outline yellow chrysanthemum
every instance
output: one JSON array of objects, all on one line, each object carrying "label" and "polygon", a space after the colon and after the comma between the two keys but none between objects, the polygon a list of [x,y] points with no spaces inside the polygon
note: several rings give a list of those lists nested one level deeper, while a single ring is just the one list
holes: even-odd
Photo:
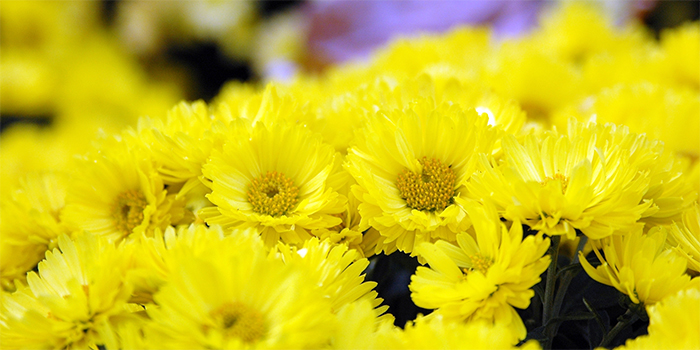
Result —
[{"label": "yellow chrysanthemum", "polygon": [[696,202],[694,206],[685,211],[682,218],[682,224],[677,222],[669,229],[669,243],[682,255],[686,257],[688,264],[688,268],[696,272],[700,272],[700,205]]},{"label": "yellow chrysanthemum", "polygon": [[700,68],[697,64],[700,59],[700,22],[696,21],[695,22],[687,23],[676,28],[664,30],[661,34],[661,45],[664,52],[665,66],[669,71],[670,76],[676,84],[688,86],[692,88],[696,91],[700,90]]},{"label": "yellow chrysanthemum", "polygon": [[494,59],[485,68],[485,75],[486,83],[502,96],[516,100],[527,114],[528,120],[535,120],[548,125],[551,113],[571,101],[580,98],[584,93],[580,86],[581,77],[579,72],[570,64],[543,49],[541,45],[537,45],[532,39],[524,39],[519,41],[506,42],[496,51]]},{"label": "yellow chrysanthemum", "polygon": [[371,281],[365,282],[363,273],[369,264],[368,260],[360,257],[360,253],[355,250],[348,250],[347,245],[336,245],[326,241],[321,241],[315,237],[304,243],[303,247],[296,249],[280,243],[279,242],[274,252],[288,265],[292,265],[301,271],[321,289],[324,298],[330,300],[332,312],[336,312],[345,305],[360,300],[368,300],[375,309],[378,316],[387,310],[388,306],[379,307],[383,299],[377,298],[378,294],[374,289],[378,283]]},{"label": "yellow chrysanthemum", "polygon": [[167,283],[154,296],[155,305],[147,307],[148,314],[152,320],[144,330],[149,347],[168,348],[318,348],[327,344],[335,327],[329,301],[323,297],[320,289],[300,271],[276,259],[269,259],[261,240],[255,236],[251,239],[239,236],[228,236],[225,240],[238,243],[236,247],[229,244],[210,245],[206,254],[187,254],[187,250],[182,250],[177,268],[171,273]]},{"label": "yellow chrysanthemum", "polygon": [[14,348],[80,348],[95,347],[106,343],[103,333],[108,324],[130,317],[132,312],[142,310],[140,306],[127,304],[132,289],[125,283],[127,256],[104,238],[85,233],[73,240],[64,235],[59,237],[58,248],[46,253],[46,259],[39,264],[38,273],[30,272],[27,277],[29,287],[20,289],[12,294],[3,294],[2,311],[0,315],[2,330],[0,334],[3,347]]},{"label": "yellow chrysanthemum", "polygon": [[582,266],[589,276],[598,282],[612,286],[628,296],[632,302],[651,305],[680,290],[687,287],[690,281],[690,276],[686,274],[687,263],[685,258],[674,250],[666,247],[666,237],[667,233],[665,227],[657,226],[644,235],[642,228],[637,228],[623,234],[616,234],[594,243],[594,251],[602,264],[594,268],[586,259],[583,253],[579,253]]},{"label": "yellow chrysanthemum", "polygon": [[332,227],[341,223],[341,219],[335,216],[343,211],[346,199],[326,184],[333,168],[335,153],[331,147],[302,127],[281,123],[267,126],[260,122],[250,132],[243,126],[235,128],[221,151],[215,150],[204,168],[204,176],[211,181],[212,193],[208,195],[209,200],[217,206],[202,209],[199,214],[210,224],[220,224],[226,228],[231,227],[241,228],[258,227],[267,246],[272,248],[280,239],[287,244],[300,244],[311,237],[312,230]]},{"label": "yellow chrysanthemum", "polygon": [[516,220],[508,230],[500,221],[494,208],[470,202],[465,204],[474,224],[475,234],[463,233],[457,235],[457,245],[444,241],[433,243],[423,243],[417,247],[417,253],[426,260],[430,267],[418,267],[411,279],[409,287],[413,301],[421,308],[437,309],[434,313],[451,320],[470,320],[483,319],[509,327],[518,339],[524,338],[526,333],[525,326],[513,307],[526,309],[535,293],[531,288],[540,281],[540,276],[549,264],[550,256],[543,256],[549,246],[549,239],[543,239],[541,235],[529,236],[523,239],[522,225]]},{"label": "yellow chrysanthemum", "polygon": [[657,304],[647,307],[647,313],[649,317],[648,335],[643,335],[627,341],[624,345],[614,349],[619,350],[648,349],[659,349],[663,348],[685,350],[692,350],[700,348],[700,311],[700,289],[697,282],[693,287],[680,291],[665,298]]},{"label": "yellow chrysanthemum", "polygon": [[645,37],[642,30],[634,30],[630,24],[623,28],[616,28],[610,15],[605,12],[602,3],[588,2],[562,2],[556,5],[552,12],[542,17],[540,28],[531,35],[536,38],[542,48],[552,52],[560,58],[574,64],[580,64],[586,61],[589,57],[602,53],[610,54],[619,51],[627,51],[644,42]]},{"label": "yellow chrysanthemum", "polygon": [[462,183],[472,175],[475,168],[476,154],[482,152],[491,153],[498,132],[487,125],[488,119],[485,115],[478,116],[474,111],[464,111],[454,106],[443,105],[435,106],[429,99],[409,104],[405,109],[378,113],[358,134],[356,145],[349,150],[347,168],[358,183],[353,189],[353,193],[361,202],[359,210],[362,217],[361,228],[375,227],[382,236],[377,246],[389,254],[397,249],[410,253],[419,243],[439,239],[454,241],[456,234],[468,228],[470,223],[462,206],[456,199],[464,197],[466,190]]},{"label": "yellow chrysanthemum", "polygon": [[0,280],[4,289],[9,290],[13,289],[12,283],[14,279],[24,280],[26,273],[34,267],[42,259],[46,250],[53,249],[56,245],[58,236],[68,231],[58,217],[65,204],[66,186],[66,179],[62,174],[52,173],[37,174],[33,173],[19,179],[20,186],[10,193],[5,193],[0,204],[0,243],[2,254],[0,254]]},{"label": "yellow chrysanthemum", "polygon": [[66,223],[95,234],[102,235],[113,241],[118,241],[133,234],[138,235],[142,233],[152,234],[155,228],[164,228],[179,221],[183,216],[183,201],[176,200],[174,195],[168,193],[164,186],[162,179],[157,173],[151,160],[145,154],[144,150],[117,140],[106,140],[102,150],[81,160],[77,165],[76,172],[69,187],[65,207],[62,218]]},{"label": "yellow chrysanthemum", "polygon": [[593,239],[605,237],[617,230],[631,228],[652,203],[641,200],[648,189],[649,180],[639,170],[639,165],[630,160],[630,155],[639,144],[645,140],[642,136],[625,133],[624,144],[612,145],[603,151],[596,147],[596,138],[606,138],[610,130],[578,124],[572,122],[568,136],[550,132],[544,134],[543,140],[529,134],[521,145],[513,136],[508,135],[502,140],[505,161],[501,164],[491,164],[484,155],[481,160],[483,172],[473,177],[467,187],[471,196],[478,199],[491,198],[506,218],[523,222],[535,230],[551,235],[566,235],[573,240],[578,229]]},{"label": "yellow chrysanthemum", "polygon": [[465,322],[450,320],[440,316],[430,316],[425,317],[419,316],[416,320],[408,322],[403,330],[397,328],[386,330],[377,336],[378,348],[383,349],[520,349],[529,350],[542,349],[536,340],[531,340],[516,348],[518,336],[513,333],[512,329],[498,322],[492,323],[485,320],[476,320]]},{"label": "yellow chrysanthemum", "polygon": [[640,83],[630,84],[618,84],[602,90],[555,113],[553,123],[561,127],[565,127],[570,117],[575,116],[579,121],[584,121],[594,118],[599,124],[608,123],[624,124],[634,133],[644,133],[651,139],[658,139],[664,142],[666,151],[674,151],[695,159],[700,158],[700,117],[700,96],[692,90],[669,87],[659,84],[653,84],[645,81]]}]

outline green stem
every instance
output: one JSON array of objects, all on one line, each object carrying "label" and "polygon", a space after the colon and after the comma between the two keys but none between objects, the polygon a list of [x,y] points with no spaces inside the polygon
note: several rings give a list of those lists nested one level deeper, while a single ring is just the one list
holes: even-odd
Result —
[{"label": "green stem", "polygon": [[[569,269],[563,273],[560,279],[560,283],[553,303],[552,318],[558,318],[570,283],[578,272],[578,270],[573,270]],[[562,322],[552,322],[549,324],[545,323],[545,334],[547,335],[548,345],[551,345],[551,341],[556,334],[561,323]],[[579,260],[578,256],[579,251],[582,251],[587,241],[587,236],[582,236],[578,244],[570,265],[579,264]]]},{"label": "green stem", "polygon": [[[551,245],[549,249],[549,253],[551,261],[547,271],[544,300],[542,321],[546,326],[553,316],[553,308],[554,292],[556,279],[559,244],[561,237],[557,235],[551,238]],[[547,349],[551,348],[551,339],[547,339],[547,344],[542,348]]]},{"label": "green stem", "polygon": [[639,317],[637,313],[630,309],[628,309],[625,314],[618,318],[618,322],[604,337],[598,347],[607,347],[612,341],[619,333],[620,331],[636,321]]}]

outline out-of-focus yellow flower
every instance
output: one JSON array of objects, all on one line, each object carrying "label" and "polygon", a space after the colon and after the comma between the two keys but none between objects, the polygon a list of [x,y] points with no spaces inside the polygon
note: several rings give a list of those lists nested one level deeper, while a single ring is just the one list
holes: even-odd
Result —
[{"label": "out-of-focus yellow flower", "polygon": [[299,245],[311,237],[313,230],[332,227],[341,223],[341,219],[334,215],[343,212],[346,198],[328,186],[327,181],[332,172],[336,154],[332,148],[302,126],[290,125],[281,120],[268,126],[262,121],[251,130],[246,124],[234,126],[222,151],[214,150],[203,170],[204,176],[211,181],[212,193],[207,196],[216,207],[203,208],[198,214],[210,224],[219,224],[227,228],[232,227],[239,228],[258,227],[267,246],[274,247],[280,239],[285,243]]},{"label": "out-of-focus yellow flower", "polygon": [[635,28],[631,25],[621,29],[614,27],[613,19],[608,16],[600,3],[588,2],[560,2],[551,12],[542,17],[539,29],[535,31],[532,35],[539,43],[543,49],[552,52],[560,58],[574,64],[580,64],[584,62],[590,57],[603,52],[610,53],[621,51],[627,51],[643,43],[647,38],[639,28]]},{"label": "out-of-focus yellow flower", "polygon": [[383,299],[377,298],[378,294],[373,289],[377,286],[376,282],[365,282],[363,272],[370,263],[367,259],[360,259],[360,254],[354,250],[349,250],[346,245],[336,245],[326,241],[321,241],[315,237],[304,243],[303,247],[296,249],[283,244],[279,242],[274,252],[288,265],[293,265],[315,282],[312,283],[322,289],[323,297],[331,302],[331,309],[334,313],[347,304],[360,300],[368,300],[376,311],[376,315],[380,315],[388,309],[387,305],[379,307]]},{"label": "out-of-focus yellow flower", "polygon": [[30,287],[20,289],[12,294],[3,294],[0,315],[2,331],[0,335],[4,347],[13,348],[86,348],[105,344],[111,348],[119,345],[104,339],[104,332],[110,323],[116,323],[131,316],[132,312],[143,310],[140,306],[127,304],[131,291],[124,278],[126,272],[127,258],[120,250],[103,238],[85,233],[72,240],[64,235],[59,237],[58,249],[46,253],[46,259],[39,264],[38,273],[31,271],[26,278]]},{"label": "out-of-focus yellow flower", "polygon": [[631,301],[638,304],[651,305],[676,292],[687,287],[690,282],[690,276],[686,274],[686,258],[666,246],[667,230],[662,226],[657,226],[645,234],[641,228],[636,228],[622,234],[616,234],[594,243],[594,251],[602,264],[594,268],[586,259],[583,253],[579,253],[582,266],[590,277],[600,283],[614,287],[629,297]]},{"label": "out-of-focus yellow flower", "polygon": [[540,281],[540,276],[548,266],[550,260],[549,256],[543,256],[549,246],[549,239],[543,239],[542,235],[523,237],[522,226],[516,219],[509,230],[500,221],[493,207],[470,202],[465,204],[468,212],[473,221],[475,234],[461,233],[457,235],[457,245],[444,241],[433,243],[423,243],[417,247],[417,253],[426,260],[430,267],[418,267],[409,287],[413,301],[420,307],[435,309],[434,314],[442,316],[450,320],[464,320],[468,321],[483,319],[509,328],[515,339],[523,339],[526,334],[525,326],[513,307],[526,309],[535,293],[531,288]]},{"label": "out-of-focus yellow flower", "polygon": [[696,21],[695,22],[687,23],[676,28],[664,30],[661,34],[661,46],[664,52],[665,64],[665,68],[669,70],[669,75],[676,84],[693,88],[697,92],[700,88],[700,68],[697,63],[700,61],[700,22]]},{"label": "out-of-focus yellow flower", "polygon": [[[689,350],[700,348],[700,311],[700,283],[694,283],[694,286],[670,295],[654,305],[647,307],[647,313],[649,317],[648,335],[643,335],[627,341],[624,345],[614,349],[618,350],[651,349],[659,349],[663,348]],[[695,282],[700,282],[696,277]]]},{"label": "out-of-focus yellow flower", "polygon": [[627,126],[634,133],[645,133],[651,139],[658,139],[663,141],[667,152],[676,152],[694,159],[700,158],[700,117],[700,96],[694,91],[687,89],[681,89],[645,82],[633,84],[618,84],[612,87],[606,88],[583,100],[557,111],[553,117],[553,124],[563,127],[567,124],[570,117],[574,116],[581,121],[586,121],[592,119],[599,123],[613,123]]},{"label": "out-of-focus yellow flower", "polygon": [[585,92],[581,87],[581,74],[573,66],[550,53],[541,49],[531,38],[522,40],[505,42],[496,52],[492,61],[485,66],[485,82],[503,97],[515,99],[526,112],[529,121],[537,121],[549,126],[551,115],[554,111],[583,96]]},{"label": "out-of-focus yellow flower", "polygon": [[167,193],[162,179],[157,173],[151,160],[143,148],[115,139],[106,139],[101,150],[85,157],[76,162],[75,174],[68,188],[65,208],[61,218],[70,226],[88,231],[94,234],[105,236],[112,241],[119,241],[133,234],[138,236],[142,233],[152,234],[155,228],[163,229],[172,224],[177,224],[184,214],[183,201],[175,199],[175,195]]},{"label": "out-of-focus yellow flower", "polygon": [[398,249],[409,254],[420,242],[431,242],[437,239],[455,241],[455,235],[469,227],[469,220],[462,206],[456,199],[466,195],[463,183],[474,173],[477,153],[482,152],[491,153],[498,133],[487,125],[488,120],[486,116],[445,104],[437,105],[427,99],[408,104],[405,108],[379,112],[356,136],[356,145],[349,150],[347,167],[359,185],[353,187],[353,193],[362,202],[358,207],[362,217],[361,228],[375,227],[382,236],[377,246],[388,254]]},{"label": "out-of-focus yellow flower", "polygon": [[688,268],[696,272],[700,272],[700,205],[696,202],[694,206],[685,211],[682,218],[682,223],[675,222],[669,230],[669,241],[676,249],[680,254],[686,257],[688,264]]},{"label": "out-of-focus yellow flower", "polygon": [[188,249],[181,249],[177,269],[173,270],[166,284],[154,296],[155,305],[147,307],[148,314],[152,320],[144,329],[148,347],[171,348],[318,348],[327,344],[336,327],[329,302],[312,280],[307,279],[304,272],[277,259],[270,259],[262,242],[257,235],[246,237],[243,233],[226,237],[219,245],[209,245],[205,254],[188,254]]},{"label": "out-of-focus yellow flower", "polygon": [[378,335],[377,343],[381,349],[513,349],[533,350],[542,349],[537,341],[531,340],[518,347],[516,345],[518,336],[508,327],[498,322],[493,323],[485,320],[476,320],[465,322],[450,320],[440,316],[429,315],[425,317],[419,316],[416,320],[408,322],[403,330],[398,328],[388,329]]},{"label": "out-of-focus yellow flower", "polygon": [[628,142],[623,145],[613,145],[603,153],[596,148],[596,138],[607,137],[601,134],[612,131],[591,125],[578,124],[572,121],[568,136],[552,132],[546,132],[541,140],[530,134],[521,145],[512,135],[506,135],[502,141],[505,161],[501,164],[491,164],[484,155],[481,160],[483,172],[473,177],[467,187],[471,196],[477,199],[491,198],[497,205],[503,216],[510,220],[518,220],[541,232],[551,235],[566,235],[571,239],[575,238],[577,229],[593,239],[606,237],[616,230],[631,228],[652,203],[641,201],[647,189],[649,180],[638,171],[639,165],[630,160],[629,155],[639,143],[645,140],[642,136],[626,133]]},{"label": "out-of-focus yellow flower", "polygon": [[26,273],[34,267],[43,257],[45,251],[55,248],[58,236],[68,231],[59,218],[65,203],[67,180],[63,174],[51,173],[38,174],[34,173],[19,179],[20,187],[8,193],[3,193],[3,197],[0,203],[0,232],[2,251],[0,258],[0,268],[3,288],[12,290],[12,280],[17,279],[24,280]]}]

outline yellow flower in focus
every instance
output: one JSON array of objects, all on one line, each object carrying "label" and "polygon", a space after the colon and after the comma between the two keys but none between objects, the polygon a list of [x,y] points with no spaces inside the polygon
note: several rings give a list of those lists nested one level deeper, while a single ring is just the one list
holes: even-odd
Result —
[{"label": "yellow flower in focus", "polygon": [[152,320],[144,330],[149,347],[166,348],[318,348],[327,344],[335,327],[329,300],[323,298],[321,291],[312,280],[306,278],[304,270],[289,266],[277,259],[269,259],[261,239],[249,235],[252,239],[231,235],[217,245],[210,245],[206,254],[189,254],[187,249],[181,249],[177,269],[173,270],[166,284],[154,296],[155,305],[147,307],[148,314]]},{"label": "yellow flower in focus", "polygon": [[489,198],[496,203],[503,216],[510,220],[518,220],[528,225],[532,229],[551,235],[566,235],[571,239],[575,238],[577,229],[592,239],[604,238],[617,230],[631,228],[652,203],[641,200],[648,187],[649,180],[638,170],[640,166],[628,158],[637,145],[645,140],[642,136],[627,133],[625,145],[613,145],[603,152],[596,148],[596,139],[605,137],[610,130],[597,128],[594,124],[588,126],[572,122],[568,136],[550,132],[545,133],[541,140],[529,134],[521,145],[512,135],[506,135],[502,141],[505,161],[501,164],[491,164],[484,155],[481,160],[483,172],[473,177],[467,186],[469,193],[477,199]]},{"label": "yellow flower in focus", "polygon": [[388,254],[397,249],[410,254],[420,242],[431,242],[437,239],[455,241],[455,235],[469,227],[469,220],[462,206],[457,200],[467,194],[463,184],[474,172],[477,154],[481,152],[491,153],[498,132],[487,125],[488,119],[483,115],[479,116],[473,111],[464,111],[455,106],[442,105],[436,106],[428,99],[409,104],[404,110],[392,110],[386,114],[380,111],[356,136],[356,145],[349,150],[347,168],[358,183],[353,189],[353,194],[360,200],[359,211],[362,217],[360,228],[365,229],[371,226],[382,234],[377,247]]},{"label": "yellow flower in focus", "polygon": [[203,208],[199,213],[210,224],[218,224],[226,228],[241,228],[258,227],[267,247],[274,247],[280,239],[285,243],[300,245],[312,236],[312,230],[332,227],[341,223],[341,219],[334,215],[343,212],[346,199],[328,186],[327,181],[332,171],[336,155],[333,149],[303,127],[282,123],[270,123],[269,127],[260,122],[250,132],[245,124],[234,128],[222,151],[214,150],[203,170],[204,176],[211,181],[212,193],[207,196],[216,207]]},{"label": "yellow flower in focus", "polygon": [[125,282],[127,256],[104,238],[85,233],[72,240],[64,235],[59,237],[58,249],[46,253],[46,259],[39,263],[37,272],[29,272],[27,279],[29,287],[20,289],[12,294],[3,293],[0,317],[2,330],[0,334],[3,347],[14,348],[87,348],[105,344],[104,332],[110,323],[117,322],[124,318],[129,318],[132,312],[142,310],[141,306],[126,304],[132,290]]},{"label": "yellow flower in focus", "polygon": [[516,349],[531,350],[542,349],[536,340],[531,340],[518,347],[516,346],[518,342],[517,337],[510,328],[498,322],[493,323],[485,320],[476,320],[465,322],[450,320],[440,316],[429,315],[425,317],[419,316],[416,320],[408,322],[403,330],[396,328],[378,334],[377,341],[379,349]]},{"label": "yellow flower in focus", "polygon": [[[659,349],[663,348],[685,350],[692,350],[700,348],[700,311],[700,285],[695,283],[695,285],[665,298],[657,304],[647,307],[647,313],[649,317],[648,335],[643,335],[627,341],[624,345],[614,349],[618,350],[649,349]],[[700,281],[696,278],[696,282]]]},{"label": "yellow flower in focus", "polygon": [[80,160],[78,164],[68,190],[65,208],[61,217],[67,224],[94,234],[105,236],[112,241],[119,241],[133,234],[138,235],[142,233],[151,234],[155,228],[163,229],[172,224],[177,224],[183,215],[183,201],[175,199],[175,195],[168,194],[162,179],[157,173],[152,162],[143,149],[128,145],[123,141],[108,139],[97,153]]},{"label": "yellow flower in focus", "polygon": [[426,260],[430,267],[418,267],[410,282],[411,297],[417,306],[437,310],[433,313],[450,320],[464,320],[468,321],[483,319],[509,328],[516,339],[523,339],[527,333],[525,327],[514,307],[526,309],[535,293],[531,288],[540,281],[540,276],[546,269],[550,260],[549,256],[543,256],[549,246],[549,239],[543,239],[542,235],[523,237],[522,225],[516,220],[508,230],[500,221],[494,209],[471,202],[466,205],[473,222],[475,234],[461,233],[457,235],[457,245],[444,241],[433,243],[423,243],[417,247],[417,253]]},{"label": "yellow flower in focus", "polygon": [[582,266],[590,277],[600,283],[611,286],[628,296],[632,302],[639,304],[652,305],[667,296],[687,287],[690,281],[690,276],[686,274],[687,263],[685,258],[674,250],[666,247],[666,229],[661,226],[657,226],[645,234],[640,226],[623,234],[616,234],[599,241],[594,241],[594,252],[602,264],[594,268],[586,259],[583,253],[579,253]]},{"label": "yellow flower in focus", "polygon": [[34,267],[43,257],[45,251],[55,248],[58,236],[68,231],[59,218],[65,203],[67,181],[63,174],[53,173],[32,173],[19,179],[20,186],[9,193],[3,193],[3,197],[0,203],[0,243],[2,254],[0,254],[0,276],[3,289],[12,289],[12,280],[17,279],[24,280],[26,273]]},{"label": "yellow flower in focus", "polygon": [[686,257],[688,264],[688,269],[692,270],[699,274],[700,270],[700,205],[697,203],[683,213],[682,223],[675,222],[669,230],[669,242],[682,256]]}]

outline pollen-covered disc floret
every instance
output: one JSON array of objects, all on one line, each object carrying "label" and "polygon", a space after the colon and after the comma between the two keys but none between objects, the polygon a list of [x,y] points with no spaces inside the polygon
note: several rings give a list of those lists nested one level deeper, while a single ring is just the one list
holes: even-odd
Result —
[{"label": "pollen-covered disc floret", "polygon": [[148,203],[144,195],[138,190],[127,190],[116,197],[112,206],[112,215],[116,229],[122,232],[125,236],[130,234],[138,226],[142,223],[144,216],[144,211],[148,204]]},{"label": "pollen-covered disc floret", "polygon": [[269,171],[265,174],[252,180],[247,191],[248,196],[248,200],[252,206],[254,211],[258,213],[273,216],[277,216],[286,215],[288,211],[296,205],[298,201],[299,189],[295,186],[293,181],[281,172],[273,171]]},{"label": "pollen-covered disc floret", "polygon": [[422,172],[418,173],[408,170],[404,170],[397,178],[396,185],[401,195],[401,198],[405,199],[408,206],[416,210],[441,211],[445,209],[452,201],[456,179],[456,175],[449,165],[443,164],[439,159],[424,157],[418,160],[422,167]]}]

